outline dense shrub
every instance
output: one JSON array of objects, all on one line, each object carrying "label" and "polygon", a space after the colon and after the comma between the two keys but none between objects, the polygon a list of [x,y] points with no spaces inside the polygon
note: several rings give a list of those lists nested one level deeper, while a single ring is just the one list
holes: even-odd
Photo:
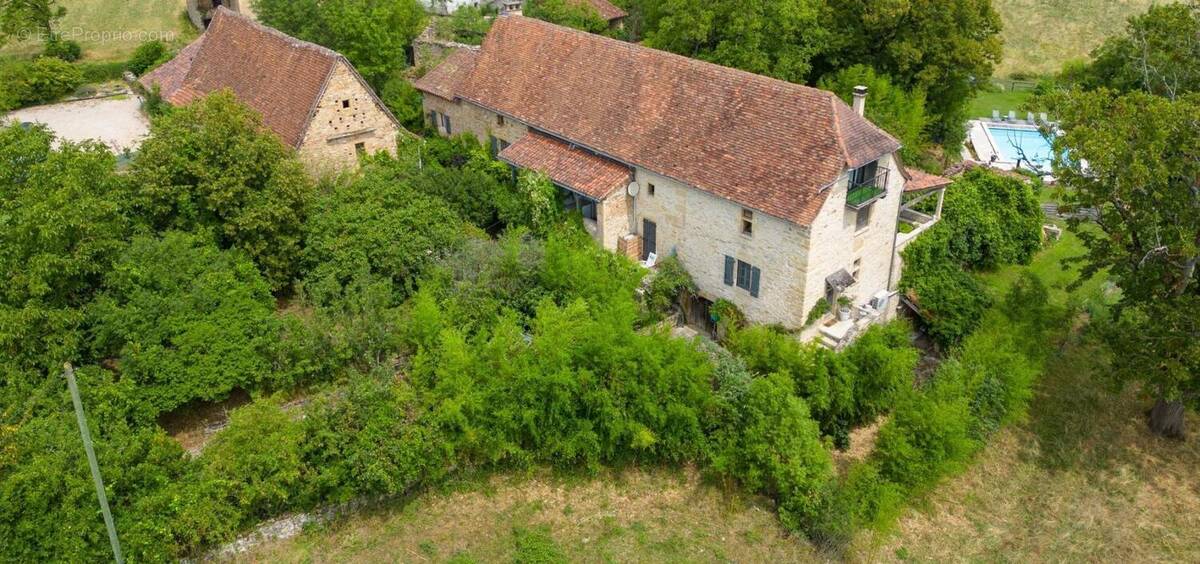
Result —
[{"label": "dense shrub", "polygon": [[[26,369],[38,368],[58,371],[63,361],[75,355],[81,343],[79,308],[93,297],[103,277],[124,246],[130,228],[126,213],[129,186],[113,170],[116,161],[107,148],[97,143],[57,143],[48,129],[37,125],[28,129],[14,125],[0,128],[0,271],[6,274],[0,278],[0,358]],[[1,387],[0,398],[10,392],[19,399],[24,378],[10,377]]]},{"label": "dense shrub", "polygon": [[88,84],[102,83],[119,80],[121,79],[125,68],[124,63],[118,61],[116,62],[79,62],[75,64],[82,74],[83,83]]},{"label": "dense shrub", "polygon": [[836,354],[813,343],[802,343],[791,336],[765,327],[753,327],[731,332],[726,343],[729,349],[745,361],[748,368],[761,374],[779,372],[789,375],[795,383],[795,393],[807,402],[824,435],[830,436],[839,448],[847,447],[849,429],[866,422],[889,409],[901,392],[911,387],[913,374],[919,355],[909,342],[909,329],[906,323],[897,322],[888,325],[872,327],[843,354]]},{"label": "dense shrub", "polygon": [[1042,212],[1031,187],[1023,181],[980,169],[968,172],[948,188],[941,222],[911,244],[903,253],[905,267],[900,283],[901,289],[917,307],[935,340],[944,346],[956,344],[978,327],[983,313],[991,304],[990,297],[969,271],[993,269],[1005,265],[1027,263],[1041,246]]},{"label": "dense shrub", "polygon": [[819,429],[809,416],[805,402],[794,395],[792,381],[786,374],[778,374],[754,379],[740,402],[734,407],[738,418],[718,436],[712,463],[714,471],[735,479],[749,489],[767,494],[778,500],[780,517],[786,526],[795,529],[807,524],[817,515],[822,489],[832,474],[831,458],[821,443]]},{"label": "dense shrub", "polygon": [[310,286],[328,280],[343,285],[360,276],[368,274],[385,278],[394,282],[398,298],[402,298],[426,268],[446,253],[452,252],[464,240],[466,233],[463,221],[443,200],[419,192],[396,180],[387,169],[371,167],[351,183],[339,183],[315,202],[312,215],[306,227],[304,258],[305,279]]},{"label": "dense shrub", "polygon": [[143,142],[131,168],[137,188],[135,200],[137,214],[155,230],[210,231],[222,248],[237,248],[248,254],[276,290],[290,284],[299,263],[304,219],[314,191],[294,152],[263,126],[261,117],[237,101],[230,91],[221,91],[153,119],[149,137]]},{"label": "dense shrub", "polygon": [[99,359],[115,359],[121,377],[138,384],[142,416],[151,417],[197,399],[211,400],[223,398],[230,390],[270,381],[270,352],[278,332],[270,289],[253,264],[241,252],[220,250],[212,243],[193,235],[172,231],[161,239],[139,235],[105,276],[105,290],[89,309],[94,336],[94,356]]},{"label": "dense shrub", "polygon": [[214,437],[198,461],[203,476],[220,482],[230,504],[238,508],[245,524],[273,515],[291,506],[301,482],[303,467],[300,449],[304,434],[300,423],[274,403],[268,400],[255,402],[233,411],[228,427]]},{"label": "dense shrub", "polygon": [[678,304],[683,292],[696,292],[696,286],[690,275],[676,256],[669,256],[658,262],[655,274],[646,291],[645,298],[647,305],[651,311],[661,314],[665,314]]},{"label": "dense shrub", "polygon": [[873,457],[879,466],[881,476],[909,490],[930,487],[940,478],[961,468],[977,444],[970,435],[970,411],[968,398],[949,394],[944,398],[935,393],[915,392],[897,404],[890,421],[880,429]]},{"label": "dense shrub", "polygon": [[902,254],[906,265],[899,286],[919,311],[931,337],[942,346],[951,346],[959,342],[977,328],[982,321],[984,313],[992,302],[984,287],[970,272],[966,271],[949,253],[949,240],[953,234],[936,226],[908,247]]},{"label": "dense shrub", "polygon": [[82,54],[82,49],[79,43],[71,40],[66,40],[57,35],[53,35],[46,41],[43,53],[43,57],[49,57],[56,58],[69,63],[79,60]]},{"label": "dense shrub", "polygon": [[152,40],[143,43],[138,46],[125,64],[125,69],[137,76],[141,76],[155,67],[169,60],[172,56],[164,42],[157,40]]},{"label": "dense shrub", "polygon": [[40,57],[31,61],[8,61],[0,64],[0,112],[55,101],[76,90],[83,82],[83,75],[78,67],[61,59],[52,57]]}]

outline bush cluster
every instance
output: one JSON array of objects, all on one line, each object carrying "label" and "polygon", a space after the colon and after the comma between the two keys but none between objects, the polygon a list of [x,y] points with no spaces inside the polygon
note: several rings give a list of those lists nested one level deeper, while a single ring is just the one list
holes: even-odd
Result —
[{"label": "bush cluster", "polygon": [[910,385],[919,354],[908,344],[908,324],[897,322],[889,325],[872,327],[843,354],[838,354],[814,343],[802,343],[793,336],[772,328],[759,326],[733,331],[728,335],[726,346],[745,361],[748,368],[761,374],[780,373],[792,379],[794,393],[805,400],[819,424],[821,432],[840,448],[847,446],[849,429],[868,421],[887,410],[902,391]]},{"label": "bush cluster", "polygon": [[899,512],[905,501],[933,487],[941,479],[961,470],[999,427],[1024,416],[1032,395],[1035,378],[1053,348],[1049,337],[1066,327],[1066,310],[1049,305],[1047,289],[1038,278],[1026,274],[1006,297],[1001,307],[989,311],[983,329],[967,337],[948,360],[941,365],[930,381],[918,388],[902,391],[887,423],[880,429],[875,450],[867,460],[854,466],[827,496],[820,518],[813,525],[812,536],[833,543],[845,542],[858,528],[887,526]]},{"label": "bush cluster", "polygon": [[0,112],[55,101],[76,90],[84,81],[84,77],[79,67],[56,57],[40,57],[30,61],[7,61],[0,64]]},{"label": "bush cluster", "polygon": [[978,327],[992,299],[970,272],[984,271],[1011,264],[1026,264],[1041,245],[1042,213],[1032,187],[1023,181],[981,169],[975,169],[965,174],[947,189],[942,220],[908,247],[903,254],[905,267],[900,286],[918,308],[932,337],[941,345],[950,346],[958,343]]}]

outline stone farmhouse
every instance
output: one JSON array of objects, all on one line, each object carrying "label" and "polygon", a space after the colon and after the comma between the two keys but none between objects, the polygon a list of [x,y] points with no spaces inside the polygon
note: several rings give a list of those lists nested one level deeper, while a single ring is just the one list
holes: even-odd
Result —
[{"label": "stone farmhouse", "polygon": [[397,134],[404,129],[344,56],[329,49],[296,39],[257,23],[245,16],[224,7],[218,7],[208,29],[196,40],[180,51],[175,58],[142,77],[140,82],[147,90],[157,87],[163,100],[173,105],[183,105],[212,92],[228,89],[242,102],[262,115],[265,126],[277,134],[284,143],[294,148],[310,173],[317,175],[357,166],[359,154],[385,151],[395,154]]},{"label": "stone farmhouse", "polygon": [[[732,301],[753,321],[801,329],[821,298],[834,305],[839,295],[852,299],[851,319],[815,324],[810,334],[839,346],[861,326],[893,315],[899,270],[897,226],[904,198],[941,192],[949,180],[906,169],[897,154],[899,142],[863,117],[867,92],[860,88],[853,108],[831,93],[517,16],[497,19],[479,50],[458,50],[414,84],[423,95],[426,118],[442,135],[473,134],[513,167],[543,170],[560,189],[566,209],[579,210],[591,234],[603,246],[641,260],[676,254],[697,283],[699,295],[687,309],[690,323],[709,322],[707,306],[720,299]],[[924,230],[940,216],[940,208],[932,215],[910,211]]]}]

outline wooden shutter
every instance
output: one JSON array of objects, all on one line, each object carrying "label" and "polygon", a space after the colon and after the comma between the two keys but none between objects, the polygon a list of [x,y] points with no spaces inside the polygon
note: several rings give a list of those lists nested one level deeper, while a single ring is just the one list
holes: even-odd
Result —
[{"label": "wooden shutter", "polygon": [[724,284],[731,286],[734,284],[734,280],[736,261],[732,256],[725,256],[724,273]]},{"label": "wooden shutter", "polygon": [[749,291],[752,297],[758,297],[759,293],[761,272],[759,268],[755,267],[752,267],[751,272],[751,282]]}]

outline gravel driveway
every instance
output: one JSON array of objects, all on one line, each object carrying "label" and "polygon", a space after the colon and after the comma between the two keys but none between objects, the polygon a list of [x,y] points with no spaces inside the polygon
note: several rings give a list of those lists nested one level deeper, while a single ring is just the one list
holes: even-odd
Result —
[{"label": "gravel driveway", "polygon": [[140,109],[141,100],[133,95],[120,96],[68,102],[22,109],[10,113],[3,119],[45,124],[60,138],[72,141],[81,141],[87,139],[98,139],[119,154],[128,149],[134,151],[149,130],[149,121]]}]

